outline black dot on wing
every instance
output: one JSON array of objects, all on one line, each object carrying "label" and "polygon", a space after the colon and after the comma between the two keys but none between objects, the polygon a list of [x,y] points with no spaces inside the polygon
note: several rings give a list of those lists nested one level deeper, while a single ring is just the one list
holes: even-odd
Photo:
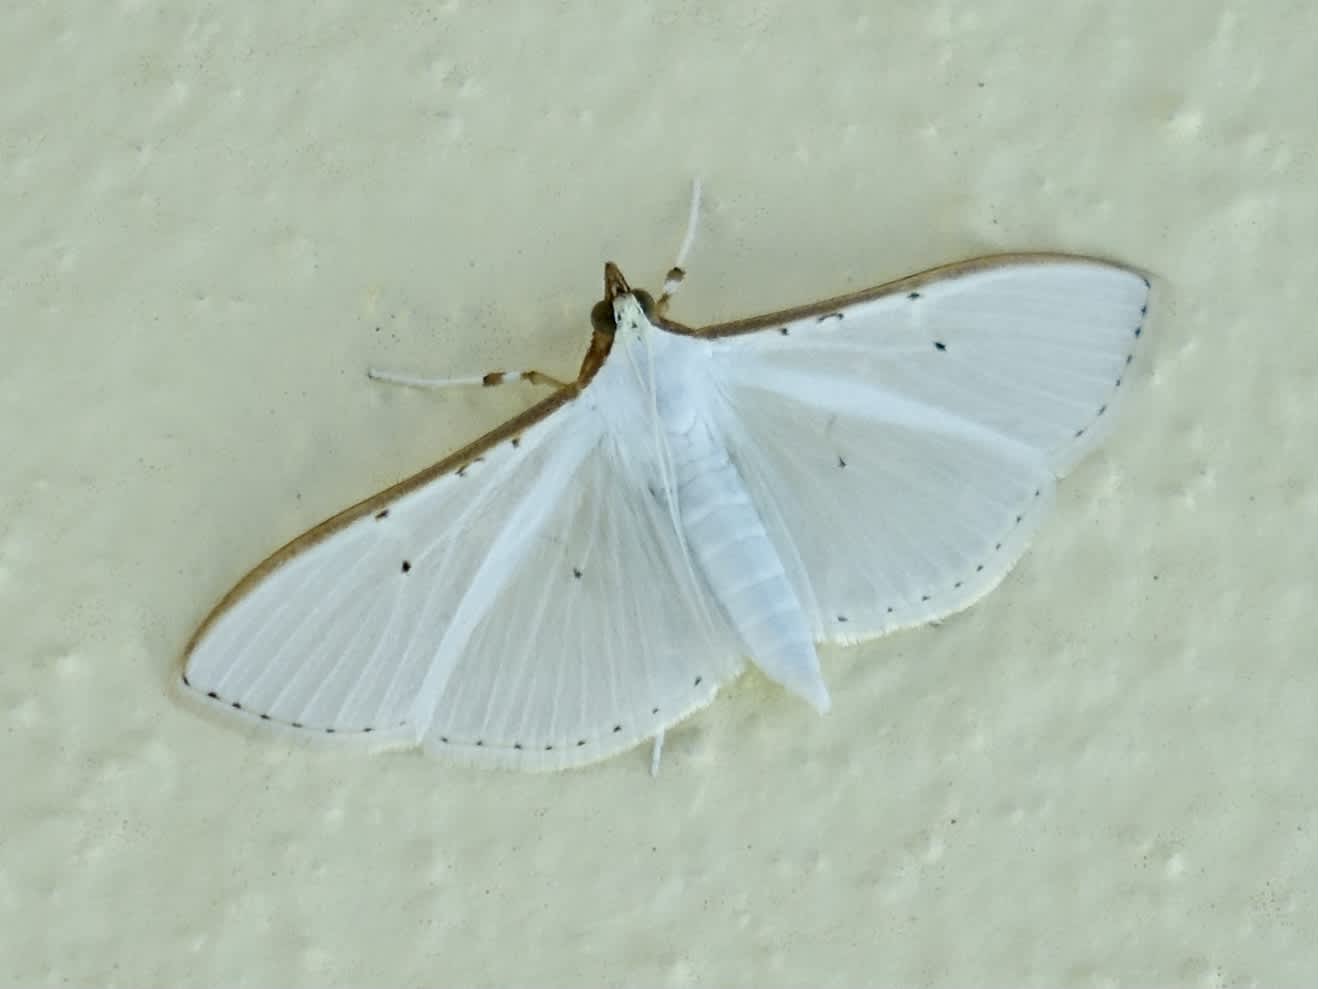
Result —
[{"label": "black dot on wing", "polygon": [[622,728],[622,724],[616,724],[613,728],[613,733],[617,733],[621,732]]},{"label": "black dot on wing", "polygon": [[271,720],[269,714],[263,713],[259,716],[261,720],[267,720],[267,721]]},{"label": "black dot on wing", "polygon": [[698,676],[694,678],[693,685],[698,686],[703,682],[703,676]]},{"label": "black dot on wing", "polygon": [[577,747],[582,747],[586,745],[586,739],[580,739],[576,742]]},{"label": "black dot on wing", "polygon": [[784,326],[779,329],[780,334],[787,337],[790,333],[789,327]]},{"label": "black dot on wing", "polygon": [[214,691],[208,691],[206,696],[212,699],[219,699],[218,694]]},{"label": "black dot on wing", "polygon": [[846,615],[838,615],[836,619],[838,623],[845,623],[849,620]]},{"label": "black dot on wing", "polygon": [[326,734],[332,734],[337,730],[332,727],[326,727],[324,730]]},{"label": "black dot on wing", "polygon": [[552,744],[547,744],[549,745],[546,745],[544,750],[547,751],[553,751],[554,747]]},{"label": "black dot on wing", "polygon": [[516,448],[520,446],[521,441],[519,437],[513,437],[510,442],[513,447]]},{"label": "black dot on wing", "polygon": [[660,709],[657,707],[653,707],[651,712],[653,716],[654,715],[658,714]]},{"label": "black dot on wing", "polygon": [[844,469],[849,465],[843,456],[839,455],[837,459],[839,469]]},{"label": "black dot on wing", "polygon": [[389,511],[387,508],[376,513],[374,517],[377,520],[383,520],[389,516]]},{"label": "black dot on wing", "polygon": [[236,710],[242,710],[242,706],[239,702],[235,701],[231,703],[231,707]]},{"label": "black dot on wing", "polygon": [[513,745],[514,750],[521,750],[524,748],[520,742],[515,742]]},{"label": "black dot on wing", "polygon": [[292,727],[297,729],[301,729],[305,727],[303,723],[295,721],[290,723]]},{"label": "black dot on wing", "polygon": [[939,341],[934,341],[934,345],[935,349],[941,352],[946,351],[946,346],[943,342]]},{"label": "black dot on wing", "polygon": [[403,560],[401,564],[401,572],[405,574],[409,573],[412,568],[411,562],[407,560]]},{"label": "black dot on wing", "polygon": [[921,297],[921,293],[914,291],[908,293],[907,298],[909,300],[915,300]]},{"label": "black dot on wing", "polygon": [[573,570],[573,575],[577,580],[581,579],[583,575],[583,571],[581,569],[574,567]]}]

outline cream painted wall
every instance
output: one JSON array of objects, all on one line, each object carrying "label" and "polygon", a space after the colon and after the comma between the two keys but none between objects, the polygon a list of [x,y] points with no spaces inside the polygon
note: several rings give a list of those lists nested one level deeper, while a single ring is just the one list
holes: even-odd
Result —
[{"label": "cream painted wall", "polygon": [[[601,4],[597,3],[41,3],[13,0],[0,33],[0,619],[5,647],[0,687],[0,982],[5,984],[190,985],[1297,985],[1318,983],[1315,618],[1318,398],[1314,7],[1305,3],[1111,2]],[[330,755],[216,727],[170,698],[179,649],[216,597],[279,541],[435,458],[530,399],[527,393],[433,396],[369,386],[368,363],[439,373],[514,366],[575,369],[605,258],[653,285],[672,259],[692,174],[704,176],[709,206],[677,318],[700,323],[857,288],[946,260],[1012,248],[1111,255],[1157,274],[1150,353],[1113,442],[1068,479],[1033,552],[996,593],[952,622],[824,655],[836,709],[824,720],[752,674],[671,736],[662,776],[651,781],[642,750],[582,772],[538,777],[460,771],[415,755]]]}]

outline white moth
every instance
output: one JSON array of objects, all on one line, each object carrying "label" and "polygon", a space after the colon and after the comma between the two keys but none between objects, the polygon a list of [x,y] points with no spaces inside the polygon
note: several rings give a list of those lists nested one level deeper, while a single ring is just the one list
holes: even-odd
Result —
[{"label": "white moth", "polygon": [[[830,706],[815,643],[852,642],[937,619],[967,607],[997,584],[1019,559],[1053,495],[1055,482],[1100,442],[1110,423],[1143,328],[1149,282],[1134,270],[1102,261],[1054,254],[1012,254],[948,265],[872,289],[787,311],[694,329],[664,316],[683,271],[674,267],[659,301],[631,287],[613,263],[605,266],[604,297],[592,312],[593,336],[576,380],[564,384],[536,371],[464,380],[489,384],[517,378],[554,386],[552,395],[442,461],[333,517],[275,552],[223,598],[188,643],[182,678],[188,693],[236,717],[277,730],[370,747],[409,745],[477,765],[556,770],[598,760],[654,738],[697,709],[743,669],[743,657],[822,713]],[[416,385],[465,383],[375,374]],[[698,188],[684,250],[694,230]]]}]

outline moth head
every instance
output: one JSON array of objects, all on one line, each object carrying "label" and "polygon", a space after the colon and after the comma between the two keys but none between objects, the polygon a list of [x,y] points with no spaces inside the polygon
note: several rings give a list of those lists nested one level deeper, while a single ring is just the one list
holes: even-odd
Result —
[{"label": "moth head", "polygon": [[638,306],[648,319],[654,315],[655,301],[649,293],[643,290],[632,290],[616,264],[610,262],[605,265],[604,286],[604,298],[593,306],[591,313],[592,328],[599,333],[614,333],[632,306]]}]

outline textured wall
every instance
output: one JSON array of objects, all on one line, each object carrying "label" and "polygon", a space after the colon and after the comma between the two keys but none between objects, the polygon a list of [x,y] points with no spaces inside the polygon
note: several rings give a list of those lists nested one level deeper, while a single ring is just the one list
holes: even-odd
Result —
[{"label": "textured wall", "polygon": [[[1053,3],[559,3],[271,4],[13,1],[0,36],[0,619],[5,649],[0,685],[0,982],[8,984],[1052,984],[1311,985],[1318,981],[1315,891],[1315,440],[1317,420],[1314,7],[1287,2]],[[995,594],[953,621],[823,656],[836,707],[826,720],[751,674],[670,737],[663,774],[652,781],[641,750],[584,772],[538,777],[460,771],[415,755],[338,756],[214,726],[170,698],[180,647],[217,596],[273,546],[342,506],[427,463],[530,399],[525,391],[433,396],[369,385],[369,363],[442,374],[528,364],[570,374],[580,357],[605,258],[652,286],[673,257],[693,173],[704,176],[709,206],[676,317],[698,323],[835,294],[957,257],[1014,248],[1101,253],[1157,275],[1149,354],[1112,442],[1069,478],[1033,552]]]}]

